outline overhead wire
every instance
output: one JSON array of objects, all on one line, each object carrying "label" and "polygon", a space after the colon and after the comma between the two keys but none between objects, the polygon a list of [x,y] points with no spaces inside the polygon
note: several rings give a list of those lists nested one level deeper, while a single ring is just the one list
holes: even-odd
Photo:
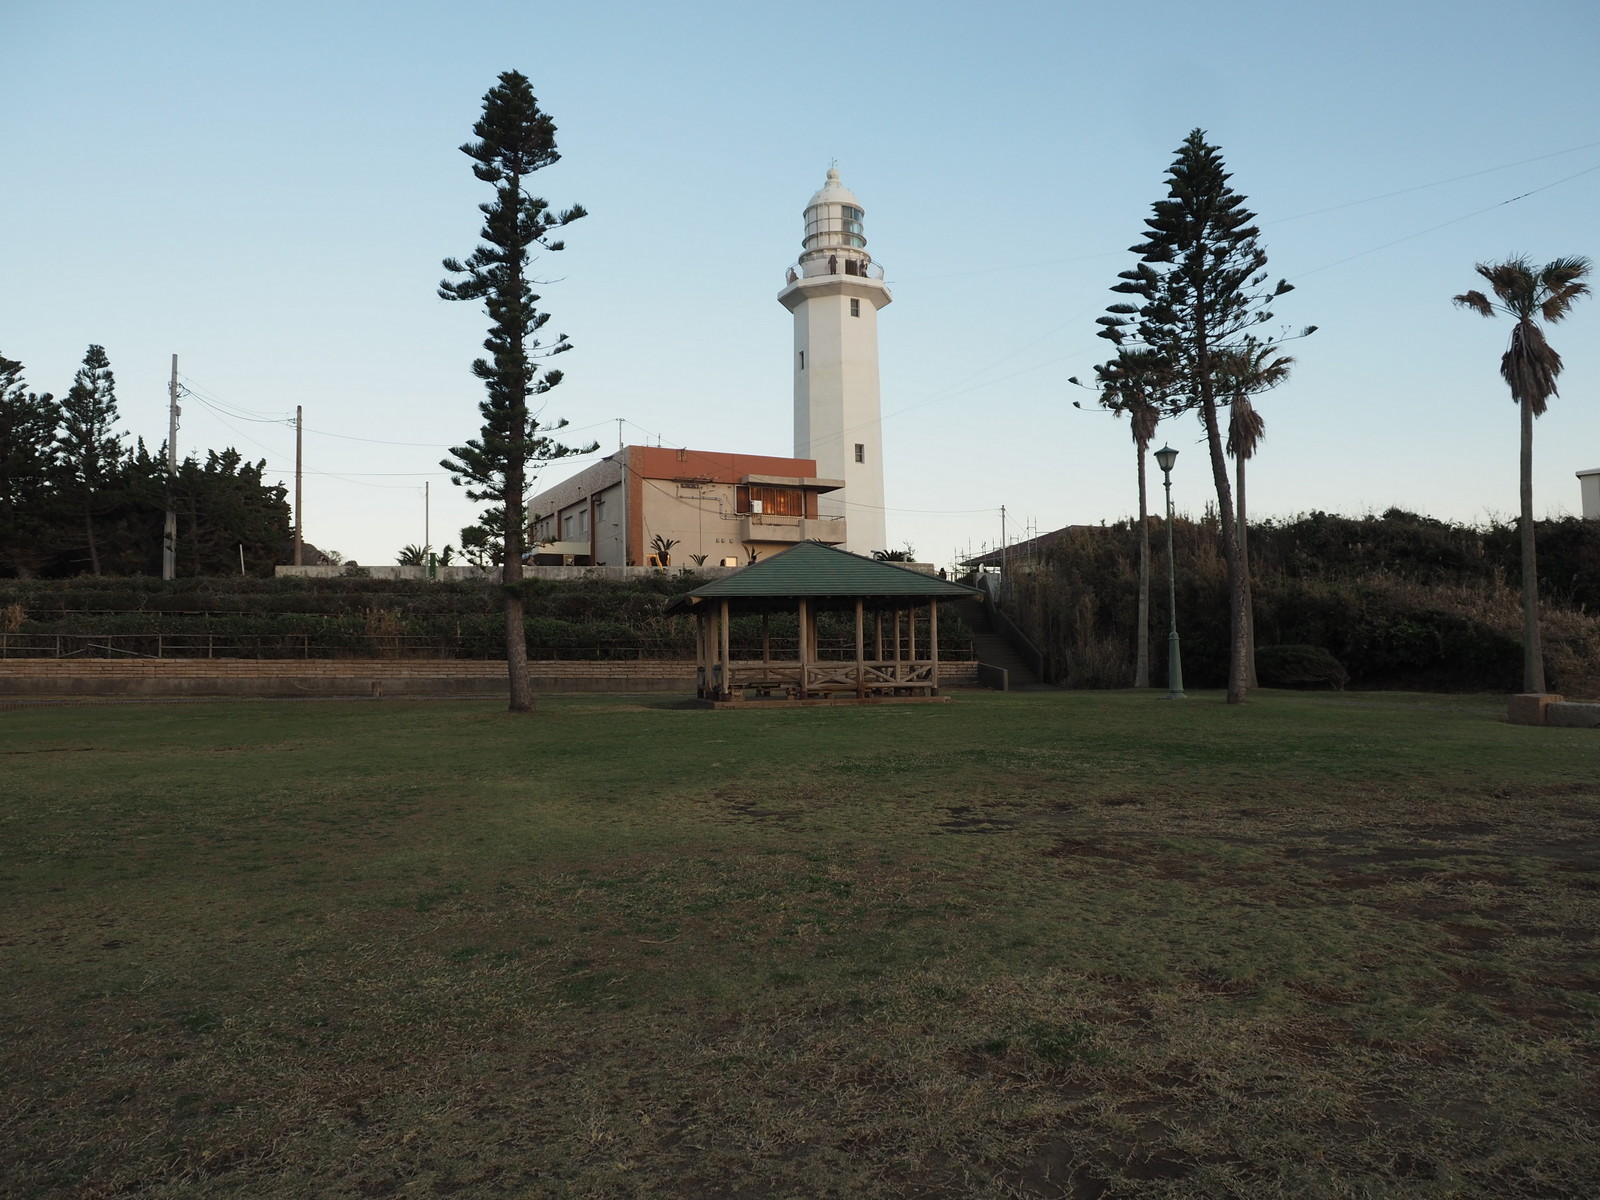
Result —
[{"label": "overhead wire", "polygon": [[[1369,196],[1261,223],[1268,226],[1282,224],[1437,187],[1591,149],[1600,145],[1600,141],[1593,141],[1576,146]],[[1066,256],[936,275],[925,275],[887,281],[894,284],[965,277],[1067,264],[1114,256],[1126,251],[1104,250]]]},{"label": "overhead wire", "polygon": [[1600,170],[1600,162],[1593,166],[1560,179],[1443,222],[1309,270],[1293,276],[1297,280],[1308,276],[1403,243],[1505,206]]}]

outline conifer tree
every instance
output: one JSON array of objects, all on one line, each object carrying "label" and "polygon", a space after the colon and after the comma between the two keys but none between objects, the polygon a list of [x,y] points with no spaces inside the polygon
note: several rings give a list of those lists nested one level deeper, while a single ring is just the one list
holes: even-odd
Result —
[{"label": "conifer tree", "polygon": [[580,451],[557,443],[548,434],[567,422],[543,423],[529,408],[529,397],[543,395],[562,381],[562,373],[542,363],[572,348],[563,333],[542,342],[539,335],[550,315],[539,311],[528,273],[533,246],[553,253],[565,247],[552,233],[587,214],[580,205],[559,212],[525,190],[529,175],[558,161],[553,121],[539,109],[527,77],[509,70],[484,97],[483,113],[472,129],[477,140],[460,147],[473,161],[474,176],[495,188],[493,201],[478,205],[485,217],[480,244],[466,260],[444,259],[444,269],[459,278],[442,281],[437,292],[445,300],[482,301],[491,324],[484,346],[490,357],[473,362],[473,373],[485,382],[486,397],[479,405],[483,420],[480,436],[452,449],[441,464],[452,472],[453,482],[467,485],[469,496],[500,510],[507,656],[511,711],[533,711],[534,699],[528,670],[521,590],[530,468]]},{"label": "conifer tree", "polygon": [[62,406],[61,454],[73,481],[83,519],[91,572],[97,576],[102,573],[95,532],[95,517],[107,491],[113,485],[122,454],[121,434],[116,432],[117,412],[114,378],[103,346],[91,344]]},{"label": "conifer tree", "polygon": [[1139,304],[1114,304],[1099,321],[1104,335],[1120,346],[1131,339],[1156,352],[1173,369],[1177,383],[1170,411],[1197,410],[1204,425],[1222,529],[1222,545],[1229,582],[1230,608],[1229,703],[1244,702],[1248,672],[1245,615],[1249,604],[1245,563],[1240,552],[1219,408],[1230,400],[1223,381],[1227,365],[1239,355],[1267,349],[1280,339],[1259,335],[1257,328],[1272,317],[1267,305],[1293,288],[1286,280],[1267,288],[1266,254],[1259,244],[1255,216],[1232,188],[1218,147],[1206,143],[1204,131],[1196,129],[1184,140],[1168,173],[1168,197],[1154,203],[1145,241],[1131,248],[1142,260],[1112,290],[1139,298]]},{"label": "conifer tree", "polygon": [[59,498],[60,461],[56,438],[61,416],[60,407],[49,393],[39,394],[26,390],[22,363],[0,356],[0,562],[23,578],[31,578],[53,554],[55,505]]}]

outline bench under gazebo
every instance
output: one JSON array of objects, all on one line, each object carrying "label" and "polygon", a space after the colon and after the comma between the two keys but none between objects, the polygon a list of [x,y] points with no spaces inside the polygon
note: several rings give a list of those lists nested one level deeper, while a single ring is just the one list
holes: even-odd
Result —
[{"label": "bench under gazebo", "polygon": [[[668,613],[687,613],[695,618],[697,654],[697,697],[716,706],[754,700],[799,702],[908,700],[939,698],[938,602],[980,594],[974,589],[895,564],[866,558],[811,540],[687,593],[668,606]],[[823,654],[817,630],[822,613],[853,614],[854,653]],[[794,613],[797,620],[796,656],[774,656],[769,618],[778,613]],[[743,646],[744,656],[735,658],[731,629],[736,617],[761,616],[759,657],[753,645]]]}]

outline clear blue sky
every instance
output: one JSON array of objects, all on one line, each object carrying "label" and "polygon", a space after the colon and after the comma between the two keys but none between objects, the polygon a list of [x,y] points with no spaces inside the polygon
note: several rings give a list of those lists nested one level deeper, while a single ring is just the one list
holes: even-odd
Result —
[{"label": "clear blue sky", "polygon": [[[1591,1],[1275,4],[871,3],[829,7],[756,3],[110,3],[3,0],[0,51],[7,98],[0,110],[0,353],[23,362],[32,387],[63,393],[89,342],[108,347],[126,428],[154,446],[164,440],[168,356],[178,352],[184,381],[228,412],[186,399],[180,449],[235,446],[291,480],[293,406],[306,407],[307,537],[364,562],[385,562],[423,535],[423,482],[431,478],[433,543],[453,542],[474,509],[435,464],[444,448],[476,433],[479,386],[467,370],[484,333],[479,311],[435,298],[441,258],[472,250],[485,191],[458,150],[500,70],[521,69],[558,125],[563,161],[538,179],[551,202],[589,207],[561,254],[543,260],[545,306],[575,344],[548,409],[611,449],[622,416],[628,440],[757,453],[791,453],[790,316],[774,301],[802,234],[801,209],[833,158],[866,207],[867,235],[897,297],[880,320],[889,539],[935,562],[997,540],[1003,503],[1013,532],[1126,517],[1136,506],[1126,425],[1072,408],[1068,378],[1107,356],[1093,329],[1182,137],[1204,127],[1260,217],[1272,270],[1298,284],[1277,308],[1284,324],[1316,324],[1290,383],[1259,403],[1269,431],[1250,478],[1253,512],[1412,510],[1472,522],[1516,510],[1516,414],[1496,370],[1507,329],[1450,306],[1481,259],[1600,254],[1600,10]],[[1577,511],[1575,471],[1600,464],[1600,299],[1551,331],[1568,369],[1536,436],[1536,503],[1546,513]],[[1181,450],[1173,487],[1179,507],[1198,513],[1210,492],[1196,418],[1181,418],[1158,433]]]}]

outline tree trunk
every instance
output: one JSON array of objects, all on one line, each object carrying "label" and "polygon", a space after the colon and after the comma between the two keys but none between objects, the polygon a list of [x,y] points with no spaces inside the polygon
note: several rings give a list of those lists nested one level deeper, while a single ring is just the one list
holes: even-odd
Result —
[{"label": "tree trunk", "polygon": [[1149,571],[1150,549],[1146,493],[1146,455],[1145,446],[1137,446],[1138,456],[1139,521],[1138,610],[1134,688],[1149,688]]},{"label": "tree trunk", "polygon": [[[509,712],[534,712],[536,707],[528,666],[524,606],[522,597],[524,532],[527,518],[525,503],[527,459],[528,395],[529,366],[526,345],[527,329],[519,304],[524,292],[524,272],[526,245],[512,256],[509,285],[504,293],[518,298],[519,306],[504,316],[511,344],[512,378],[505,382],[513,405],[512,434],[508,445],[503,502],[504,524],[504,559],[502,582],[505,597],[506,649],[509,691]],[[510,194],[509,202],[520,207],[520,173],[512,175],[506,187]]]},{"label": "tree trunk", "polygon": [[522,515],[523,471],[507,472],[505,515],[505,558],[502,577],[504,604],[509,695],[509,712],[534,712],[536,705],[528,665],[524,609],[521,588],[523,577]]},{"label": "tree trunk", "polygon": [[1532,485],[1532,463],[1533,415],[1530,401],[1525,397],[1521,402],[1520,492],[1521,506],[1521,547],[1524,669],[1523,690],[1530,693],[1543,693],[1546,689],[1545,676],[1540,639],[1538,591]]},{"label": "tree trunk", "polygon": [[101,576],[101,570],[94,533],[92,511],[93,499],[92,492],[85,491],[85,524],[88,549],[92,575],[97,577]]},{"label": "tree trunk", "polygon": [[1247,606],[1244,575],[1240,568],[1234,507],[1211,375],[1211,356],[1208,330],[1204,316],[1205,294],[1196,287],[1194,305],[1197,312],[1194,338],[1196,371],[1221,526],[1223,551],[1229,587],[1230,643],[1227,701],[1230,705],[1246,701],[1246,650],[1244,638],[1243,615]]},{"label": "tree trunk", "polygon": [[1248,546],[1248,531],[1246,501],[1246,459],[1241,456],[1236,458],[1237,504],[1237,535],[1244,590],[1243,622],[1245,650],[1245,687],[1257,689],[1260,685],[1257,677],[1254,633],[1252,579]]}]

